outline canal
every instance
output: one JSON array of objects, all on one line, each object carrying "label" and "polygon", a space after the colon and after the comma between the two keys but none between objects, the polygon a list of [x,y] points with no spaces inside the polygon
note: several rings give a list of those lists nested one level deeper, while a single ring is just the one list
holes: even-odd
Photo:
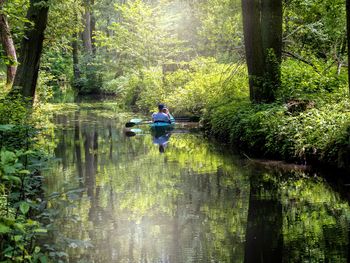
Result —
[{"label": "canal", "polygon": [[124,125],[131,115],[115,111],[111,106],[91,105],[75,110],[57,113],[54,118],[54,148],[55,157],[45,175],[45,186],[50,209],[58,211],[51,227],[53,231],[52,241],[63,250],[61,258],[70,262],[235,262],[348,262],[350,208],[347,200],[318,174],[307,172],[302,169],[280,169],[273,167],[264,167],[234,154],[223,145],[208,141],[198,132],[194,132],[185,125],[179,125],[163,139],[164,148],[160,150],[158,137],[153,136],[145,125],[140,125],[135,136],[126,136]]}]

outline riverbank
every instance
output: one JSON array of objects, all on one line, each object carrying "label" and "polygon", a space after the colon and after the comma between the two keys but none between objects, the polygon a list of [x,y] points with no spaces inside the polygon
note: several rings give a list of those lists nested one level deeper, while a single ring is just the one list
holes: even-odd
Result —
[{"label": "riverbank", "polygon": [[[148,113],[154,110],[157,100],[165,102],[174,116],[187,114],[200,115],[207,134],[238,148],[247,155],[253,157],[274,159],[303,164],[317,164],[346,169],[350,169],[350,148],[349,144],[350,130],[350,101],[348,97],[348,83],[346,72],[338,72],[336,67],[329,67],[319,72],[308,65],[302,64],[295,60],[287,59],[283,61],[281,72],[281,84],[276,93],[275,103],[269,104],[252,104],[249,100],[248,75],[244,64],[229,64],[220,63],[214,59],[207,59],[199,58],[190,62],[188,70],[180,70],[164,75],[164,80],[162,84],[156,81],[162,76],[160,71],[145,71],[148,83],[141,79],[137,82],[130,82],[130,86],[127,90],[125,100],[127,105],[133,105],[141,112]],[[156,85],[163,96],[155,96],[153,90]],[[132,104],[128,98],[137,98]],[[142,86],[142,90],[134,88]]]},{"label": "riverbank", "polygon": [[29,110],[20,98],[9,100],[5,98],[0,98],[0,212],[0,262],[48,262],[48,258],[55,259],[58,252],[53,245],[46,240],[49,234],[50,229],[49,225],[54,216],[54,209],[48,207],[48,201],[45,197],[43,185],[44,181],[42,173],[46,166],[50,155],[47,149],[55,143],[44,138],[49,130],[48,124],[45,120],[46,116],[39,114],[40,110]]},{"label": "riverbank", "polygon": [[241,102],[217,107],[212,109],[204,118],[205,128],[208,134],[233,145],[249,156],[269,158],[304,164],[321,164],[349,170],[350,148],[349,142],[350,136],[350,102],[345,99],[335,103],[316,104],[311,101],[295,101],[283,104],[270,104],[254,105],[248,102]]}]

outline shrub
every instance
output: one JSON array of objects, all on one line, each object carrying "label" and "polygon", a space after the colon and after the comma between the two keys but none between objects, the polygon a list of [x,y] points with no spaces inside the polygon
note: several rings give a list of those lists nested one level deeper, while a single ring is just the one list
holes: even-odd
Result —
[{"label": "shrub", "polygon": [[319,161],[345,168],[348,164],[350,135],[350,100],[344,100],[340,103],[336,104],[326,104],[319,107],[312,108],[296,114],[291,114],[285,105],[277,104],[253,105],[248,102],[239,102],[221,106],[212,111],[211,115],[207,116],[212,134],[238,146],[252,154],[260,156],[263,155],[280,159],[297,160],[304,162],[310,162]]},{"label": "shrub", "polygon": [[166,76],[166,82],[168,86],[167,91],[169,92],[165,100],[168,105],[173,109],[174,113],[180,114],[189,113],[197,115],[202,115],[212,108],[222,104],[226,104],[238,99],[247,97],[248,92],[247,85],[242,85],[242,83],[247,83],[247,76],[245,67],[241,65],[237,64],[230,65],[217,63],[215,59],[211,58],[199,58],[190,62],[188,70],[179,70]]},{"label": "shrub", "polygon": [[[347,78],[346,74],[342,74],[338,75],[335,67],[326,68],[322,70],[321,65],[319,72],[307,64],[289,59],[282,62],[282,83],[281,87],[278,91],[277,98],[283,102],[285,102],[291,99],[319,100],[324,99],[329,100],[329,96],[330,94],[333,98],[335,93],[340,93],[343,95],[344,90],[346,90],[347,82]],[[324,62],[322,67],[325,67]]]}]

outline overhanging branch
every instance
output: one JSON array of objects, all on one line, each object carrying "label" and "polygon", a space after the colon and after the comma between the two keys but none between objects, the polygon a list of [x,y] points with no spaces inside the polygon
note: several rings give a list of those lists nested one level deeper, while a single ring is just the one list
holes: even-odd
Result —
[{"label": "overhanging branch", "polygon": [[282,52],[283,54],[296,59],[312,67],[315,71],[316,72],[319,74],[320,74],[319,70],[317,69],[316,64],[315,66],[312,62],[308,61],[299,55],[298,54],[294,54],[288,51],[283,50]]}]

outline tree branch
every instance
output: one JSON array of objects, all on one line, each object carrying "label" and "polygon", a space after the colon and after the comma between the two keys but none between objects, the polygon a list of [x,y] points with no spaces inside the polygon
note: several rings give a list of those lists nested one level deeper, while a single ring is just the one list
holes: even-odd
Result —
[{"label": "tree branch", "polygon": [[311,62],[306,60],[299,55],[298,54],[294,54],[288,51],[284,51],[284,49],[282,52],[283,54],[296,59],[312,67],[315,71],[315,73],[316,71],[319,75],[320,73],[316,66]]}]

